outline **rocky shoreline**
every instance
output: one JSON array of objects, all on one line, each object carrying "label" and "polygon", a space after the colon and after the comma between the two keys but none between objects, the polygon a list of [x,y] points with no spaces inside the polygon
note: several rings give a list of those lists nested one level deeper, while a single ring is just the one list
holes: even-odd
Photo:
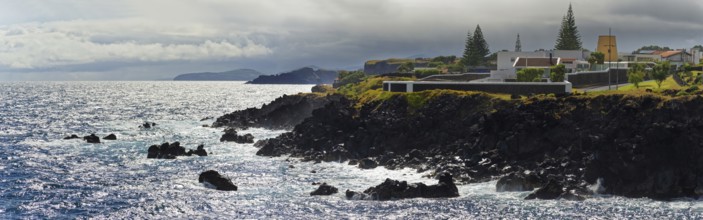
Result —
[{"label": "rocky shoreline", "polygon": [[[358,102],[338,95],[319,96],[309,94],[283,97],[260,109],[249,109],[219,117],[213,126],[239,127],[294,128],[276,138],[257,142],[257,155],[266,156],[288,155],[310,161],[333,161],[354,163],[361,160],[371,160],[390,169],[410,167],[423,171],[432,170],[436,176],[449,171],[459,183],[483,182],[511,175],[510,181],[503,180],[497,188],[527,190],[540,189],[527,198],[553,199],[558,198],[583,200],[595,191],[588,187],[597,185],[598,193],[634,197],[646,197],[662,200],[684,197],[696,198],[703,194],[703,163],[700,159],[703,154],[703,117],[703,98],[696,96],[671,97],[656,95],[617,95],[553,97],[544,96],[512,101],[502,100],[480,93],[470,95],[445,94],[434,97],[419,107],[409,105],[407,97],[397,94],[385,100],[365,103],[360,106]],[[530,178],[514,178],[528,173]],[[296,120],[281,120],[290,117]]]}]

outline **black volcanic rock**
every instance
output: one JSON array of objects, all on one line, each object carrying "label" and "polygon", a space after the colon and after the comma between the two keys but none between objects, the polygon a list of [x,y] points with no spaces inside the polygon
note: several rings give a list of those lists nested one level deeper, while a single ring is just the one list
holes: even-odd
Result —
[{"label": "black volcanic rock", "polygon": [[110,134],[104,137],[102,138],[105,140],[116,140],[117,138],[115,134]]},{"label": "black volcanic rock", "polygon": [[236,129],[232,128],[229,128],[224,131],[225,132],[220,139],[221,142],[234,142],[242,144],[250,143],[254,143],[254,136],[250,134],[241,135],[238,135]]},{"label": "black volcanic rock", "polygon": [[189,150],[186,154],[186,156],[196,155],[199,156],[206,156],[208,155],[206,151],[204,149],[204,144],[203,146],[202,144],[198,146],[196,150]]},{"label": "black volcanic rock", "polygon": [[146,122],[139,126],[140,128],[149,129],[153,127],[154,126],[156,126],[156,123],[150,122]]},{"label": "black volcanic rock", "polygon": [[216,171],[212,170],[208,170],[200,174],[199,177],[198,181],[205,184],[205,183],[209,184],[213,186],[218,190],[227,191],[237,191],[237,186],[233,184],[229,178],[226,178],[222,176]]},{"label": "black volcanic rock", "polygon": [[255,79],[248,82],[248,83],[253,84],[332,84],[337,77],[338,73],[336,71],[324,70],[311,67],[307,67],[285,73],[274,75],[262,75]]},{"label": "black volcanic rock", "polygon": [[225,72],[213,72],[193,73],[181,74],[174,78],[174,81],[248,81],[254,79],[264,74],[255,70],[249,69],[239,69]]},{"label": "black volcanic rock", "polygon": [[316,190],[310,193],[311,196],[324,195],[331,195],[339,192],[337,188],[326,184],[327,183],[322,183]]},{"label": "black volcanic rock", "polygon": [[525,191],[531,191],[535,188],[540,186],[541,184],[539,177],[534,174],[515,173],[511,173],[511,174],[501,177],[498,181],[496,185],[496,192],[504,192]]},{"label": "black volcanic rock", "polygon": [[191,150],[187,152],[185,147],[180,146],[180,142],[176,142],[170,143],[167,142],[160,145],[151,145],[148,150],[147,158],[154,159],[174,159],[178,156],[190,156],[194,155],[203,156],[207,156],[207,152],[204,149],[204,145],[199,145],[195,151]]},{"label": "black volcanic rock", "polygon": [[377,167],[378,165],[378,163],[372,159],[368,158],[363,158],[365,159],[360,160],[358,166],[359,168],[364,169],[373,169]]},{"label": "black volcanic rock", "polygon": [[555,181],[550,181],[550,182],[533,193],[524,198],[528,200],[533,199],[556,199],[564,193],[564,189],[563,191],[564,186]]},{"label": "black volcanic rock", "polygon": [[87,143],[100,143],[100,138],[94,134],[92,134],[88,136],[84,136],[83,139],[86,140]]},{"label": "black volcanic rock", "polygon": [[69,136],[67,136],[62,139],[66,140],[75,139],[80,139],[80,137],[75,134]]},{"label": "black volcanic rock", "polygon": [[[703,122],[703,96],[664,97],[652,94],[634,96],[616,95],[550,97],[538,95],[521,100],[500,100],[478,93],[470,95],[439,94],[419,106],[410,105],[406,96],[392,94],[386,99],[361,105],[345,98],[329,102],[312,112],[311,116],[297,124],[292,130],[273,139],[258,141],[256,146],[261,148],[257,155],[268,156],[289,155],[293,157],[317,159],[332,158],[340,152],[351,162],[371,157],[385,167],[388,163],[394,167],[411,167],[422,171],[451,172],[458,181],[471,183],[487,181],[516,172],[529,170],[541,180],[554,180],[567,193],[596,183],[596,179],[602,179],[602,193],[636,198],[645,197],[664,200],[674,198],[703,196],[703,178],[698,178],[703,172]],[[268,112],[279,112],[278,116],[284,117],[286,107],[278,108],[274,106]],[[518,181],[518,185],[534,187],[533,183]]]},{"label": "black volcanic rock", "polygon": [[415,183],[409,184],[405,181],[400,181],[387,179],[381,184],[370,188],[361,193],[350,191],[346,191],[346,197],[350,199],[365,199],[382,200],[380,201],[395,199],[420,198],[443,198],[458,197],[459,195],[458,190],[453,181],[452,175],[448,173],[444,173],[440,175],[438,184],[428,186],[422,183]]},{"label": "black volcanic rock", "polygon": [[290,129],[312,115],[313,110],[320,108],[333,101],[343,99],[342,95],[331,95],[323,96],[312,94],[285,95],[268,104],[264,105],[260,108],[251,108],[227,114],[216,119],[211,127],[229,127],[243,129],[254,127],[258,127],[272,129]]}]

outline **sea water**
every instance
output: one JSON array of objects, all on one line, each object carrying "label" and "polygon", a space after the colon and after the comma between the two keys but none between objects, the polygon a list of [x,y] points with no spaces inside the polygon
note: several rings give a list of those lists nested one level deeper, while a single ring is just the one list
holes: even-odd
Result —
[{"label": "sea water", "polygon": [[[375,218],[384,219],[493,219],[497,218],[572,219],[594,218],[643,219],[682,219],[703,217],[703,202],[688,199],[666,202],[601,195],[583,202],[523,200],[528,193],[495,193],[495,182],[459,186],[461,197],[446,199],[411,199],[379,202],[347,200],[343,193],[348,189],[359,191],[381,183],[387,178],[432,184],[437,182],[411,169],[389,170],[382,168],[363,170],[341,163],[308,163],[285,157],[260,157],[255,155],[257,149],[251,144],[220,143],[221,129],[204,127],[217,117],[236,110],[260,106],[282,95],[309,91],[312,86],[288,85],[250,85],[239,82],[0,82],[0,219],[73,219],[77,218],[138,219],[231,219],[235,218],[258,219],[337,219]],[[195,149],[197,145],[204,144],[209,155],[205,157],[180,157],[174,160],[146,159],[147,149],[150,145],[176,141],[187,148]],[[199,173],[210,169],[218,171],[228,177],[239,187],[238,191],[217,191],[206,187],[197,181]],[[103,140],[102,144],[88,144],[81,140],[62,140],[73,133],[82,136],[92,133],[102,137],[112,133],[117,135],[117,141]],[[308,196],[316,187],[312,182],[325,182],[338,188],[340,193],[329,196]],[[261,129],[252,129],[241,132],[253,134],[257,140],[275,137],[285,131]],[[146,121],[157,123],[151,130],[138,127]]]}]

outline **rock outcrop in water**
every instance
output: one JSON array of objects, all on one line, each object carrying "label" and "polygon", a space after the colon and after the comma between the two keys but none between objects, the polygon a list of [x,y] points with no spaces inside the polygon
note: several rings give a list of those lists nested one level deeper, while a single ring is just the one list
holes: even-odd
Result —
[{"label": "rock outcrop in water", "polygon": [[94,134],[90,134],[92,135],[84,136],[83,139],[88,143],[101,143],[100,140],[100,138]]},{"label": "rock outcrop in water", "polygon": [[329,184],[323,183],[316,189],[316,190],[310,193],[311,196],[326,195],[330,195],[338,193],[338,189],[336,187],[328,185]]},{"label": "rock outcrop in water", "polygon": [[[450,171],[461,182],[484,182],[507,174],[530,172],[536,175],[543,189],[552,181],[567,190],[587,191],[586,186],[595,184],[597,179],[602,178],[603,193],[632,197],[648,197],[656,199],[703,196],[703,164],[699,158],[703,158],[703,97],[691,96],[673,98],[654,95],[630,96],[626,95],[576,96],[553,98],[544,96],[512,101],[498,100],[485,95],[458,95],[444,94],[429,99],[421,106],[411,106],[404,95],[395,95],[383,101],[367,103],[359,107],[356,102],[342,98],[327,103],[291,131],[273,139],[257,142],[260,149],[257,155],[268,156],[290,155],[312,161],[338,161],[372,158],[386,168],[412,167],[421,170],[431,169],[437,173]],[[271,106],[266,112],[284,113]],[[253,110],[246,115],[257,115],[260,111]]]},{"label": "rock outcrop in water", "polygon": [[115,134],[110,134],[104,137],[102,138],[105,140],[117,140],[117,138]]},{"label": "rock outcrop in water", "polygon": [[218,190],[227,191],[237,191],[237,186],[233,184],[231,180],[222,176],[216,171],[212,170],[208,170],[200,174],[198,180],[200,183],[212,185],[211,186]]},{"label": "rock outcrop in water", "polygon": [[422,183],[415,183],[409,184],[405,181],[400,181],[387,179],[381,184],[370,188],[361,193],[347,190],[346,197],[350,199],[363,199],[380,200],[382,201],[396,199],[421,198],[443,198],[458,197],[459,195],[458,190],[453,181],[452,175],[448,173],[444,173],[439,176],[439,184],[428,186]]},{"label": "rock outcrop in water", "polygon": [[254,143],[254,137],[252,134],[238,135],[236,129],[232,128],[228,128],[223,132],[225,132],[220,139],[220,142],[233,142],[243,144],[250,143]]},{"label": "rock outcrop in water", "polygon": [[146,122],[139,126],[140,128],[149,129],[157,125],[156,123],[150,122]]},{"label": "rock outcrop in water", "polygon": [[72,134],[72,135],[64,137],[63,140],[79,139],[81,138],[77,135],[76,134]]},{"label": "rock outcrop in water", "polygon": [[341,95],[302,94],[289,96],[285,95],[268,104],[263,105],[261,108],[251,108],[227,114],[216,119],[211,127],[229,127],[243,129],[254,127],[273,129],[290,129],[312,115],[313,110],[320,108],[333,101],[341,99]]},{"label": "rock outcrop in water", "polygon": [[201,156],[207,156],[207,152],[204,149],[204,145],[199,145],[196,150],[190,150],[186,152],[186,148],[181,146],[179,142],[175,142],[170,144],[168,142],[160,145],[153,145],[148,148],[148,153],[147,158],[154,159],[174,159],[178,156],[190,156],[194,155]]}]

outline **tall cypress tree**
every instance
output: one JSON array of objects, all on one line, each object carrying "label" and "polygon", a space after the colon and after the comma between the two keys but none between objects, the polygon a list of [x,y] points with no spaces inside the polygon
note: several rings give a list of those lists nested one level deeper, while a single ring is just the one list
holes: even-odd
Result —
[{"label": "tall cypress tree", "polygon": [[480,65],[484,64],[485,58],[486,56],[490,54],[490,49],[489,51],[488,45],[484,38],[480,25],[477,25],[477,26],[474,32],[473,40],[473,47],[475,52],[473,53],[472,54],[474,59],[473,60],[473,65]]},{"label": "tall cypress tree", "polygon": [[467,34],[467,38],[465,43],[465,47],[461,62],[466,66],[467,66],[470,64],[470,60],[472,60],[472,51],[474,50],[473,47],[473,38],[470,30]]},{"label": "tall cypress tree", "polygon": [[560,50],[578,50],[582,49],[582,45],[579,33],[576,26],[572,8],[570,3],[567,14],[563,17],[562,23],[556,43],[555,49]]}]

